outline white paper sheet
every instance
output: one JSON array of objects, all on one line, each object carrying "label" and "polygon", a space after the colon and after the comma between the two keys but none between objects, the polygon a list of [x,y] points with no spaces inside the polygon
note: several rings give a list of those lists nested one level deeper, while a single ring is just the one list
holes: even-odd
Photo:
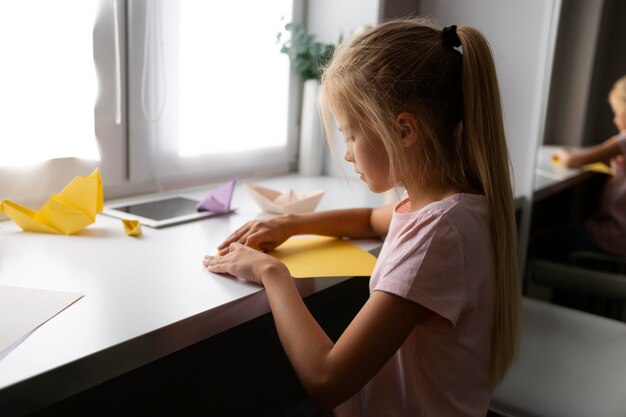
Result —
[{"label": "white paper sheet", "polygon": [[7,354],[29,336],[33,331],[79,299],[83,297],[83,294],[77,293],[28,288],[5,286],[0,286],[0,361],[4,358]]}]

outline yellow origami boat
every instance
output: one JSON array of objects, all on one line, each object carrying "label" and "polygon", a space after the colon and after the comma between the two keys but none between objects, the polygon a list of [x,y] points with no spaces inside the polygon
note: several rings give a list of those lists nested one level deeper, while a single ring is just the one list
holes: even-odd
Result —
[{"label": "yellow origami boat", "polygon": [[88,176],[77,176],[58,194],[53,195],[42,207],[38,212],[32,210],[8,200],[0,202],[0,213],[3,212],[21,228],[25,231],[71,235],[94,223],[96,215],[103,211],[103,198],[102,181],[97,168]]}]

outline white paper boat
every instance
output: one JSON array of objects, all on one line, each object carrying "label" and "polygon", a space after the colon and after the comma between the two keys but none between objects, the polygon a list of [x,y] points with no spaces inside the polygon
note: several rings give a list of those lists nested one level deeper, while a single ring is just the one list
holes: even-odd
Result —
[{"label": "white paper boat", "polygon": [[267,188],[257,185],[249,183],[245,183],[244,185],[250,193],[253,198],[263,211],[270,213],[280,214],[289,213],[304,213],[314,211],[326,191],[322,190],[301,193],[297,193],[290,189],[289,191],[283,192]]}]

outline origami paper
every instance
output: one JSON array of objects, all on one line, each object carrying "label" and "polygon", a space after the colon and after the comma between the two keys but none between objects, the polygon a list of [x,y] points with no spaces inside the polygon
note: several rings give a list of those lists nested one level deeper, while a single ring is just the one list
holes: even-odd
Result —
[{"label": "origami paper", "polygon": [[313,237],[311,238],[291,238],[285,242],[269,254],[282,261],[287,267],[294,278],[357,276],[370,276],[377,260],[372,254],[349,241],[330,237]]},{"label": "origami paper", "polygon": [[326,190],[320,190],[311,192],[297,193],[290,189],[288,192],[282,192],[257,185],[249,183],[244,184],[257,204],[265,211],[269,213],[281,214],[288,213],[302,213],[314,211]]},{"label": "origami paper", "polygon": [[[612,169],[605,163],[601,162],[592,163],[582,166],[587,171],[591,171],[611,175],[613,174]],[[560,167],[565,168],[561,160],[556,154],[551,157],[551,162],[556,166]]]},{"label": "origami paper", "polygon": [[95,216],[103,210],[103,200],[102,181],[97,168],[88,177],[76,176],[59,194],[52,195],[38,212],[34,211],[8,200],[2,201],[2,211],[25,231],[29,231],[70,235],[76,233],[95,221]]},{"label": "origami paper", "polygon": [[79,293],[7,286],[0,286],[0,361],[16,347],[42,325],[81,298],[83,294]]},{"label": "origami paper", "polygon": [[142,235],[142,231],[141,226],[139,221],[137,220],[122,219],[122,221],[126,235],[131,236],[138,237]]},{"label": "origami paper", "polygon": [[588,164],[584,166],[584,169],[588,171],[592,171],[609,175],[613,175],[613,172],[611,168],[606,164],[602,162],[595,162],[597,163]]},{"label": "origami paper", "polygon": [[208,211],[218,213],[226,213],[230,211],[230,206],[235,187],[236,181],[234,179],[217,188],[208,195],[204,200],[200,201],[196,207],[198,211]]}]

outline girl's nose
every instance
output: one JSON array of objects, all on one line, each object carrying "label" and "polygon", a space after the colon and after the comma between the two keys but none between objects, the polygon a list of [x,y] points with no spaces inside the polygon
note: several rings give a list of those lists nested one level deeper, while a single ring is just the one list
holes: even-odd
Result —
[{"label": "girl's nose", "polygon": [[351,147],[349,143],[347,143],[346,146],[344,154],[344,159],[345,161],[353,163],[354,161],[354,156]]},{"label": "girl's nose", "polygon": [[344,159],[345,161],[353,163],[354,161],[354,157],[352,153],[349,149],[350,148],[346,148],[345,152],[344,153]]}]

